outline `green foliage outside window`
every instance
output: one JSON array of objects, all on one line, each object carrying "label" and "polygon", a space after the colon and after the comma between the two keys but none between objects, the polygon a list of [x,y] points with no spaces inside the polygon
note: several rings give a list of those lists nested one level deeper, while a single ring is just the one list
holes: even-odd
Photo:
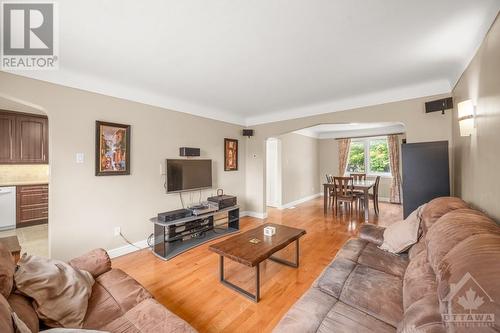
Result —
[{"label": "green foliage outside window", "polygon": [[347,168],[347,172],[365,172],[365,153],[364,142],[351,142],[350,147],[348,164]]},{"label": "green foliage outside window", "polygon": [[369,149],[370,159],[370,171],[375,172],[385,173],[390,172],[390,167],[388,147],[386,139],[380,139],[376,140],[371,140]]},{"label": "green foliage outside window", "polygon": [[[349,173],[353,172],[354,173],[364,172],[373,173],[390,173],[390,166],[387,139],[370,139],[372,140],[356,141],[352,141],[350,147],[347,169],[346,172]],[[369,166],[365,166],[365,144],[369,144],[368,150],[369,158],[368,160]]]}]

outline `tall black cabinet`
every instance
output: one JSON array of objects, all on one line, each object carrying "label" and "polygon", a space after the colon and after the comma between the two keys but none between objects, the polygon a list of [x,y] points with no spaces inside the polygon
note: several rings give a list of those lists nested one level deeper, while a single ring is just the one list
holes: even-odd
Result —
[{"label": "tall black cabinet", "polygon": [[437,197],[446,196],[450,196],[449,162],[448,141],[438,141],[432,142],[402,144],[402,181],[404,218],[421,205]]}]

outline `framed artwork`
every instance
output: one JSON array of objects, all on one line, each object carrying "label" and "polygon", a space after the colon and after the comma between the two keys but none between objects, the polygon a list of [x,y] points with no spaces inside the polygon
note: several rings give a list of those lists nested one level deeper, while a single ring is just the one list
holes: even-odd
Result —
[{"label": "framed artwork", "polygon": [[95,176],[122,175],[130,175],[130,125],[126,125],[99,121],[96,121],[96,165]]},{"label": "framed artwork", "polygon": [[225,138],[224,141],[224,170],[227,171],[237,171],[238,169],[238,140]]}]

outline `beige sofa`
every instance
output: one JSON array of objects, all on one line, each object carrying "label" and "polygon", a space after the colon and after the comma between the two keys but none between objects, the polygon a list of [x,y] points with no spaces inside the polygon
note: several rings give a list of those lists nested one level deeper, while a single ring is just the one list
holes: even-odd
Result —
[{"label": "beige sofa", "polygon": [[[189,324],[169,311],[154,299],[150,293],[136,281],[121,270],[112,268],[110,260],[105,250],[98,249],[69,262],[74,267],[86,270],[92,274],[95,280],[83,326],[84,329],[90,329],[124,333],[147,332],[153,333],[162,332],[196,332]],[[32,332],[38,332],[42,326],[33,307],[32,302],[29,298],[16,293],[13,284],[13,277],[15,266],[9,252],[0,245],[0,332],[5,333],[15,332],[10,312],[14,311]]]},{"label": "beige sofa", "polygon": [[371,225],[362,226],[359,238],[350,240],[343,246],[334,259],[312,286],[287,313],[275,329],[274,333],[342,332],[500,332],[500,226],[480,212],[472,209],[462,200],[448,197],[436,199],[428,203],[422,213],[421,227],[423,234],[418,243],[413,246],[407,254],[395,255],[382,251],[377,246],[383,242],[383,228]]}]

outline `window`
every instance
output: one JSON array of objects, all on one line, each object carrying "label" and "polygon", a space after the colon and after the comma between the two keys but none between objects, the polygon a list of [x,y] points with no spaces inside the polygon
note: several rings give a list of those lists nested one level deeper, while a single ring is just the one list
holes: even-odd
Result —
[{"label": "window", "polygon": [[387,138],[385,137],[372,137],[374,138],[358,139],[354,139],[351,141],[347,166],[346,169],[346,173],[365,173],[373,175],[391,176],[389,157]]}]

